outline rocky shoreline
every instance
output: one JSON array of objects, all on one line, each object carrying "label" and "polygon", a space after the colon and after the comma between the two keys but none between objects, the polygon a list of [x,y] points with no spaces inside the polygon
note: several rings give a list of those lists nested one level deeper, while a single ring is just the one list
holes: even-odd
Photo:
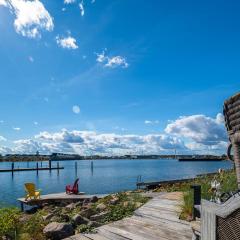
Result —
[{"label": "rocky shoreline", "polygon": [[[85,232],[90,233],[95,231],[95,228],[108,223],[119,220],[125,217],[131,216],[135,210],[147,202],[149,198],[144,196],[139,192],[129,191],[115,194],[111,194],[101,199],[99,199],[95,196],[90,199],[86,199],[75,203],[44,204],[40,209],[32,209],[29,211],[22,213],[17,211],[12,218],[15,225],[10,229],[9,227],[9,232],[5,232],[0,228],[0,236],[3,239],[38,240],[50,239],[55,240],[63,239],[76,234]],[[0,225],[1,223],[1,215],[0,217]],[[17,239],[16,237],[12,235],[17,235]]]}]

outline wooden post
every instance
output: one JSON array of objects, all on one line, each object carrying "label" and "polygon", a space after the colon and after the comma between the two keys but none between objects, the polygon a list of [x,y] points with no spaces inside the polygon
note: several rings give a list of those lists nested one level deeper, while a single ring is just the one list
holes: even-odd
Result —
[{"label": "wooden post", "polygon": [[38,173],[38,168],[39,170],[38,161],[36,164],[37,175]]},{"label": "wooden post", "polygon": [[75,174],[77,177],[77,162],[75,162]]},{"label": "wooden post", "polygon": [[49,168],[50,172],[52,169],[52,164],[50,159],[49,161]]},{"label": "wooden post", "polygon": [[196,206],[200,206],[201,204],[201,185],[192,185],[191,187],[193,190],[193,196],[194,194],[193,199],[193,219],[197,218],[196,217],[200,218],[200,213],[198,209],[197,210]]},{"label": "wooden post", "polygon": [[57,172],[59,176],[59,162],[57,162]]},{"label": "wooden post", "polygon": [[12,176],[14,172],[14,163],[12,161]]}]

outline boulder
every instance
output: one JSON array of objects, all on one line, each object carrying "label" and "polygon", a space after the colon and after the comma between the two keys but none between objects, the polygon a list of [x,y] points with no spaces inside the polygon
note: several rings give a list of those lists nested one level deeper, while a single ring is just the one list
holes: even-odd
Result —
[{"label": "boulder", "polygon": [[68,204],[65,208],[67,210],[73,210],[75,208],[75,204],[73,203]]},{"label": "boulder", "polygon": [[140,202],[136,202],[135,205],[136,208],[138,208],[142,206],[142,203]]},{"label": "boulder", "polygon": [[103,203],[101,203],[97,205],[96,208],[98,211],[103,211],[108,207]]},{"label": "boulder", "polygon": [[96,213],[93,209],[89,208],[88,209],[82,210],[80,213],[81,216],[88,218],[90,218],[90,216],[95,215],[93,214],[97,214]]},{"label": "boulder", "polygon": [[88,224],[89,220],[88,219],[84,217],[79,214],[77,214],[73,216],[72,219],[73,224],[75,225]]},{"label": "boulder", "polygon": [[74,234],[74,230],[71,224],[65,223],[51,222],[53,223],[48,224],[43,230],[43,232],[47,238],[49,238],[53,240],[58,240],[66,238]]},{"label": "boulder", "polygon": [[52,213],[50,213],[42,217],[44,221],[48,221],[52,219],[51,218],[55,215]]},{"label": "boulder", "polygon": [[116,205],[119,201],[119,198],[117,197],[113,197],[110,201],[111,206],[112,205]]},{"label": "boulder", "polygon": [[102,212],[98,214],[96,214],[91,216],[90,219],[92,221],[96,221],[101,220],[107,216],[108,214],[108,212]]},{"label": "boulder", "polygon": [[83,203],[84,202],[78,201],[80,202],[75,203],[75,207],[81,207]]},{"label": "boulder", "polygon": [[100,227],[102,224],[98,222],[94,221],[89,221],[87,225],[90,227],[95,228]]},{"label": "boulder", "polygon": [[62,221],[67,222],[70,220],[69,215],[62,213],[64,214],[60,214],[60,219],[61,217]]},{"label": "boulder", "polygon": [[93,196],[90,200],[91,203],[96,203],[98,201],[98,197],[97,196]]}]

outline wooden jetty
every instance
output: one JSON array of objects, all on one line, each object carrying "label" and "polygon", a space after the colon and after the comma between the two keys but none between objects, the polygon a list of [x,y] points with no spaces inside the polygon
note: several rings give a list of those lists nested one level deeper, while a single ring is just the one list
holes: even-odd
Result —
[{"label": "wooden jetty", "polygon": [[179,220],[180,209],[179,205],[182,200],[182,193],[176,192],[174,193],[156,193],[150,194],[153,198],[143,206],[136,210],[133,216],[125,219],[102,226],[96,229],[97,233],[87,234],[78,234],[65,239],[66,240],[192,240],[192,231],[189,223],[185,221]]},{"label": "wooden jetty", "polygon": [[9,169],[0,169],[0,172],[10,172],[14,173],[12,172],[27,171],[35,171],[39,172],[37,171],[50,170],[48,171],[55,170],[59,170],[64,169],[64,167],[60,167],[58,162],[56,167],[52,167],[52,164],[50,160],[49,163],[48,167],[39,167],[39,165],[37,161],[36,166],[35,168],[16,168],[14,163],[11,164],[11,168]]},{"label": "wooden jetty", "polygon": [[22,212],[24,209],[24,205],[31,206],[40,206],[46,203],[52,203],[71,202],[75,202],[82,201],[86,199],[90,199],[95,196],[99,198],[102,198],[108,195],[107,194],[103,194],[87,195],[83,194],[85,193],[73,194],[67,194],[64,192],[60,193],[56,193],[44,195],[42,195],[41,194],[40,199],[33,200],[35,199],[29,200],[25,200],[25,198],[18,198],[17,201],[20,202]]},{"label": "wooden jetty", "polygon": [[[136,183],[137,188],[139,189],[143,187],[144,187],[149,190],[157,187],[166,185],[171,184],[180,183],[189,182],[193,181],[199,177],[208,176],[213,176],[219,173],[217,172],[210,172],[212,173],[201,174],[195,175],[197,176],[192,178],[176,179],[172,180],[156,181],[143,182],[141,181]],[[229,171],[227,170],[226,170],[224,171]]]},{"label": "wooden jetty", "polygon": [[51,168],[47,167],[43,167],[41,168],[22,168],[6,169],[0,169],[0,172],[12,172],[27,171],[35,171],[50,170],[60,170],[65,168],[63,167],[53,167]]}]

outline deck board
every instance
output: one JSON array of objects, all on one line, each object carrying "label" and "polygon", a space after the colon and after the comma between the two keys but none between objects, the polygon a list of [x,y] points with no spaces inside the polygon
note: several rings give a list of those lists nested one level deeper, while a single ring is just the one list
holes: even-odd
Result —
[{"label": "deck board", "polygon": [[44,202],[57,201],[62,201],[66,200],[79,201],[92,198],[93,196],[97,196],[98,198],[102,198],[107,196],[109,194],[103,194],[87,195],[83,194],[85,193],[75,194],[67,194],[64,192],[62,193],[52,193],[54,194],[41,195],[40,199],[32,200],[25,200],[25,198],[18,198],[17,200],[21,203],[28,205],[36,205]]},{"label": "deck board", "polygon": [[133,216],[99,227],[96,234],[79,234],[74,236],[74,238],[68,238],[68,240],[74,239],[75,240],[145,240],[192,240],[192,231],[189,223],[178,218],[182,196],[180,193],[160,193],[158,194],[154,194],[153,198],[143,206],[136,210]]}]

